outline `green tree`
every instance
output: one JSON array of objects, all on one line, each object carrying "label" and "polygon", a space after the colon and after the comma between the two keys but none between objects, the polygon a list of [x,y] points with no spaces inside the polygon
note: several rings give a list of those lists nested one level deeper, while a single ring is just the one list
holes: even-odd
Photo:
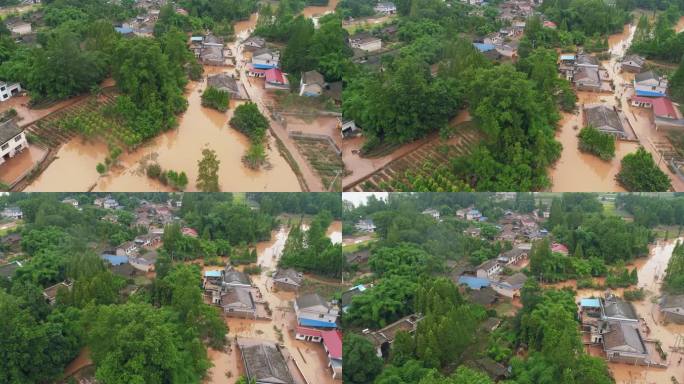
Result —
[{"label": "green tree", "polygon": [[343,372],[344,382],[354,384],[364,384],[373,382],[376,376],[381,372],[383,363],[381,359],[377,357],[375,349],[372,343],[364,337],[349,332],[345,334],[343,345],[343,353],[345,361],[345,368]]},{"label": "green tree", "polygon": [[205,147],[202,152],[203,156],[202,160],[198,161],[198,166],[199,170],[196,185],[198,189],[204,192],[219,192],[220,190],[218,173],[220,164],[215,151]]},{"label": "green tree", "polygon": [[667,191],[672,187],[668,175],[663,172],[654,161],[651,154],[641,147],[636,152],[627,155],[622,159],[620,172],[616,176],[618,181],[629,191],[659,192]]}]

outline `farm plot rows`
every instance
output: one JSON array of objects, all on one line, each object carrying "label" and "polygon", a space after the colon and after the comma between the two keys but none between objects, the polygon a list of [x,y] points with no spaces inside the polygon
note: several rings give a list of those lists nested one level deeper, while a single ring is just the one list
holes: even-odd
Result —
[{"label": "farm plot rows", "polygon": [[303,137],[293,137],[298,149],[305,157],[309,163],[321,179],[326,190],[333,191],[341,191],[341,181],[344,174],[344,165],[342,159],[327,140],[323,139]]},{"label": "farm plot rows", "polygon": [[348,189],[352,191],[461,191],[468,188],[466,184],[450,171],[450,159],[466,155],[481,141],[478,133],[471,129],[463,129],[454,137],[447,142],[442,142],[438,139],[430,142],[403,157],[393,161]]}]

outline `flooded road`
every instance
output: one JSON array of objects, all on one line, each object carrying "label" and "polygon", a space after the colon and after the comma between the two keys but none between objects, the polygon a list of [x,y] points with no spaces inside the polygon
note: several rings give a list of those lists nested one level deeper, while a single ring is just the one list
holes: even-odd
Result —
[{"label": "flooded road", "polygon": [[[262,268],[261,275],[251,276],[253,285],[258,289],[262,297],[256,300],[267,302],[272,313],[271,320],[256,320],[225,317],[225,321],[229,329],[230,340],[233,344],[228,351],[209,350],[209,357],[214,366],[210,369],[204,382],[205,384],[234,383],[242,373],[242,364],[234,343],[237,337],[245,337],[264,340],[277,341],[285,346],[288,352],[293,358],[307,382],[311,384],[340,384],[342,380],[332,380],[331,371],[327,367],[328,361],[322,344],[305,342],[296,340],[294,336],[294,331],[297,325],[295,313],[292,304],[296,297],[295,292],[274,291],[272,285],[271,274],[276,268],[286,242],[289,229],[285,224],[272,232],[271,240],[257,243],[257,262]],[[328,229],[326,234],[334,240],[339,237],[341,242],[341,221],[334,221]]]},{"label": "flooded road", "polygon": [[[647,325],[650,332],[641,334],[647,340],[659,340],[662,344],[663,350],[668,353],[667,368],[643,367],[617,363],[608,363],[609,368],[616,380],[616,384],[652,384],[671,383],[670,378],[674,376],[680,383],[684,381],[684,366],[677,363],[684,354],[672,351],[670,347],[674,346],[679,335],[684,335],[684,326],[672,323],[665,324],[659,312],[657,301],[661,294],[661,285],[667,265],[671,257],[676,242],[659,240],[656,244],[651,246],[648,257],[638,259],[628,266],[637,268],[638,280],[638,286],[646,291],[646,295],[643,300],[632,302],[637,313],[642,320],[642,329]],[[577,301],[582,298],[603,296],[606,291],[593,289],[578,289],[576,296]],[[576,288],[576,281],[569,281],[548,286],[559,288],[566,286]],[[603,357],[596,348],[592,348],[591,353],[596,356]],[[624,289],[612,289],[615,294],[622,296]],[[596,283],[601,283],[603,279],[597,279]],[[678,241],[684,241],[683,237]]]},{"label": "flooded road", "polygon": [[[231,99],[231,109],[225,113],[202,107],[200,95],[204,88],[204,83],[194,82],[189,84],[186,91],[189,107],[180,120],[178,128],[162,134],[132,153],[124,154],[121,158],[121,165],[104,176],[99,176],[94,168],[96,164],[103,161],[108,152],[105,143],[85,143],[79,138],[72,139],[57,152],[57,159],[25,190],[30,191],[84,191],[91,188],[95,191],[165,191],[170,189],[147,177],[144,172],[145,166],[156,161],[164,170],[186,171],[189,181],[187,191],[196,191],[195,183],[198,172],[197,162],[202,158],[202,149],[206,147],[215,150],[220,161],[219,182],[223,191],[299,191],[300,187],[295,175],[283,157],[279,154],[271,137],[267,141],[269,147],[267,153],[271,168],[254,171],[244,166],[241,159],[249,145],[248,137],[227,126],[228,121],[238,103]],[[68,173],[69,179],[64,179]]]}]

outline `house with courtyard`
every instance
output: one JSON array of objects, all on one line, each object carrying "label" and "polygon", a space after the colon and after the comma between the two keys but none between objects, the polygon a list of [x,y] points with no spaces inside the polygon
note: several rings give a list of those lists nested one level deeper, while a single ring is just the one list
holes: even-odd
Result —
[{"label": "house with courtyard", "polygon": [[231,99],[242,100],[248,99],[244,91],[243,91],[241,83],[234,76],[227,73],[218,73],[220,74],[210,75],[207,78],[207,86],[212,87],[220,91],[228,93]]},{"label": "house with courtyard", "polygon": [[285,269],[281,268],[278,268],[272,277],[273,282],[273,286],[279,290],[290,291],[297,291],[301,286],[303,282],[304,278],[302,273],[290,268]]},{"label": "house with courtyard", "polygon": [[417,329],[418,323],[422,320],[422,316],[414,314],[405,317],[376,331],[364,330],[362,335],[374,345],[378,357],[385,358],[389,356],[391,345],[394,341],[398,332],[402,331],[413,335]]},{"label": "house with courtyard", "polygon": [[487,279],[501,272],[502,268],[501,264],[495,259],[491,259],[484,262],[477,267],[476,274],[477,277]]},{"label": "house with courtyard", "polygon": [[382,49],[382,40],[368,33],[358,33],[349,37],[349,44],[351,48],[356,49],[367,52],[371,52],[376,51]]},{"label": "house with courtyard", "polygon": [[397,11],[396,5],[392,2],[380,2],[375,5],[374,10],[377,14],[378,13],[385,15],[391,15],[396,13]]},{"label": "house with courtyard", "polygon": [[22,91],[20,83],[8,83],[0,80],[0,101],[5,101],[11,98],[11,97],[19,95]]},{"label": "house with courtyard", "polygon": [[605,324],[606,328],[603,333],[603,349],[608,360],[612,362],[619,362],[637,365],[649,365],[649,354],[646,345],[636,324],[630,324],[619,321],[610,321]]},{"label": "house with courtyard", "polygon": [[66,290],[68,291],[72,289],[73,283],[65,281],[59,283],[49,287],[43,290],[43,295],[50,305],[54,305],[56,302],[57,295],[60,290]]},{"label": "house with courtyard", "polygon": [[616,110],[612,107],[602,104],[590,104],[584,106],[584,126],[591,126],[604,133],[610,134],[618,138],[623,139],[627,139],[627,134],[620,118]]},{"label": "house with courtyard", "polygon": [[9,207],[5,207],[0,213],[0,216],[7,219],[14,220],[19,220],[23,218],[23,213],[21,209],[21,208],[13,206]]},{"label": "house with courtyard", "polygon": [[28,148],[29,144],[23,128],[20,128],[14,120],[10,119],[0,124],[0,164],[2,164],[15,156],[25,149]]},{"label": "house with courtyard", "polygon": [[272,50],[268,48],[264,48],[256,50],[252,53],[251,63],[252,67],[256,69],[261,69],[265,70],[279,67],[279,58],[280,60],[279,52]]},{"label": "house with courtyard", "polygon": [[656,75],[652,70],[635,75],[633,83],[634,89],[637,96],[656,97],[665,97],[668,87],[668,81],[666,77]]},{"label": "house with courtyard", "polygon": [[510,276],[506,276],[497,281],[492,283],[492,288],[498,293],[503,296],[510,298],[519,297],[520,295],[520,291],[524,285],[528,278],[525,274],[519,272]]},{"label": "house with courtyard", "polygon": [[601,91],[601,81],[599,71],[597,68],[589,67],[577,67],[573,72],[572,78],[572,82],[575,88],[580,91],[586,91],[597,92]]},{"label": "house with courtyard", "polygon": [[631,54],[624,56],[620,63],[622,70],[627,72],[636,73],[640,73],[643,68],[645,63],[645,59],[638,55],[634,54]]},{"label": "house with courtyard", "polygon": [[257,310],[255,301],[250,287],[229,287],[220,295],[220,299],[218,305],[222,308],[225,315],[231,317],[256,319],[257,315]]},{"label": "house with courtyard", "polygon": [[673,322],[679,324],[684,324],[684,295],[664,295],[659,301],[659,307],[661,313],[667,321]]},{"label": "house with courtyard", "polygon": [[300,296],[295,300],[294,307],[299,326],[324,328],[337,328],[338,309],[334,307],[317,293],[313,293]]},{"label": "house with courtyard", "polygon": [[129,256],[131,255],[138,250],[138,247],[134,241],[128,241],[123,243],[116,247],[115,254],[118,256]]},{"label": "house with courtyard", "polygon": [[326,85],[323,75],[319,72],[314,70],[301,73],[300,88],[299,95],[302,96],[315,97],[319,96],[324,92]]},{"label": "house with courtyard", "polygon": [[154,270],[155,264],[158,257],[158,253],[154,250],[149,250],[137,256],[129,256],[129,263],[135,268],[143,272],[150,272]]},{"label": "house with courtyard", "polygon": [[237,343],[244,366],[248,381],[252,381],[258,384],[295,384],[295,382],[280,348],[276,343],[267,341],[251,341],[238,339]]},{"label": "house with courtyard", "polygon": [[638,317],[634,308],[631,303],[624,300],[614,295],[610,294],[601,300],[601,319],[604,321],[615,321],[636,324],[638,323]]}]

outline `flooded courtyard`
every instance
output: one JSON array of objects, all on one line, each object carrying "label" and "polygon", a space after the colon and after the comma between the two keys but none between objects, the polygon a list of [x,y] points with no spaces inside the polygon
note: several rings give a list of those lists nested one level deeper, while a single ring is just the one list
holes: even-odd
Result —
[{"label": "flooded courtyard", "polygon": [[[671,377],[676,378],[680,383],[684,381],[684,366],[679,361],[684,357],[684,353],[672,350],[684,333],[684,325],[664,322],[659,310],[657,301],[662,295],[661,288],[666,268],[677,240],[666,241],[659,240],[656,244],[651,245],[648,257],[639,258],[628,266],[637,268],[638,280],[638,287],[645,289],[646,295],[643,300],[632,302],[640,321],[641,330],[648,329],[642,335],[646,341],[660,341],[663,349],[668,355],[665,363],[668,367],[662,368],[629,365],[621,363],[607,362],[609,368],[615,379],[617,384],[657,384],[672,383]],[[605,290],[589,289],[576,289],[576,302],[582,298],[599,297],[605,294]],[[576,281],[567,281],[562,283],[546,285],[555,288],[569,287],[576,288]],[[588,352],[595,356],[604,357],[600,347],[589,347]],[[625,289],[610,290],[621,297]],[[596,283],[601,283],[603,279],[596,279]],[[683,237],[677,241],[684,241]]]},{"label": "flooded courtyard", "polygon": [[[289,229],[284,225],[272,232],[271,239],[257,244],[257,262],[262,268],[261,274],[250,277],[253,285],[257,288],[261,295],[258,300],[265,301],[272,312],[270,320],[255,320],[226,317],[225,320],[228,327],[231,345],[227,351],[209,350],[209,357],[214,366],[210,369],[204,384],[235,383],[242,373],[242,362],[235,344],[237,337],[275,341],[284,345],[300,372],[302,377],[298,380],[296,372],[292,372],[296,381],[312,384],[340,384],[341,380],[332,379],[331,370],[327,367],[328,361],[322,344],[296,340],[294,332],[297,325],[296,317],[292,304],[296,297],[295,292],[274,291],[270,276],[277,265],[287,239]],[[341,240],[341,221],[334,221],[326,231],[332,241]],[[216,267],[207,267],[207,269],[216,269]]]}]

